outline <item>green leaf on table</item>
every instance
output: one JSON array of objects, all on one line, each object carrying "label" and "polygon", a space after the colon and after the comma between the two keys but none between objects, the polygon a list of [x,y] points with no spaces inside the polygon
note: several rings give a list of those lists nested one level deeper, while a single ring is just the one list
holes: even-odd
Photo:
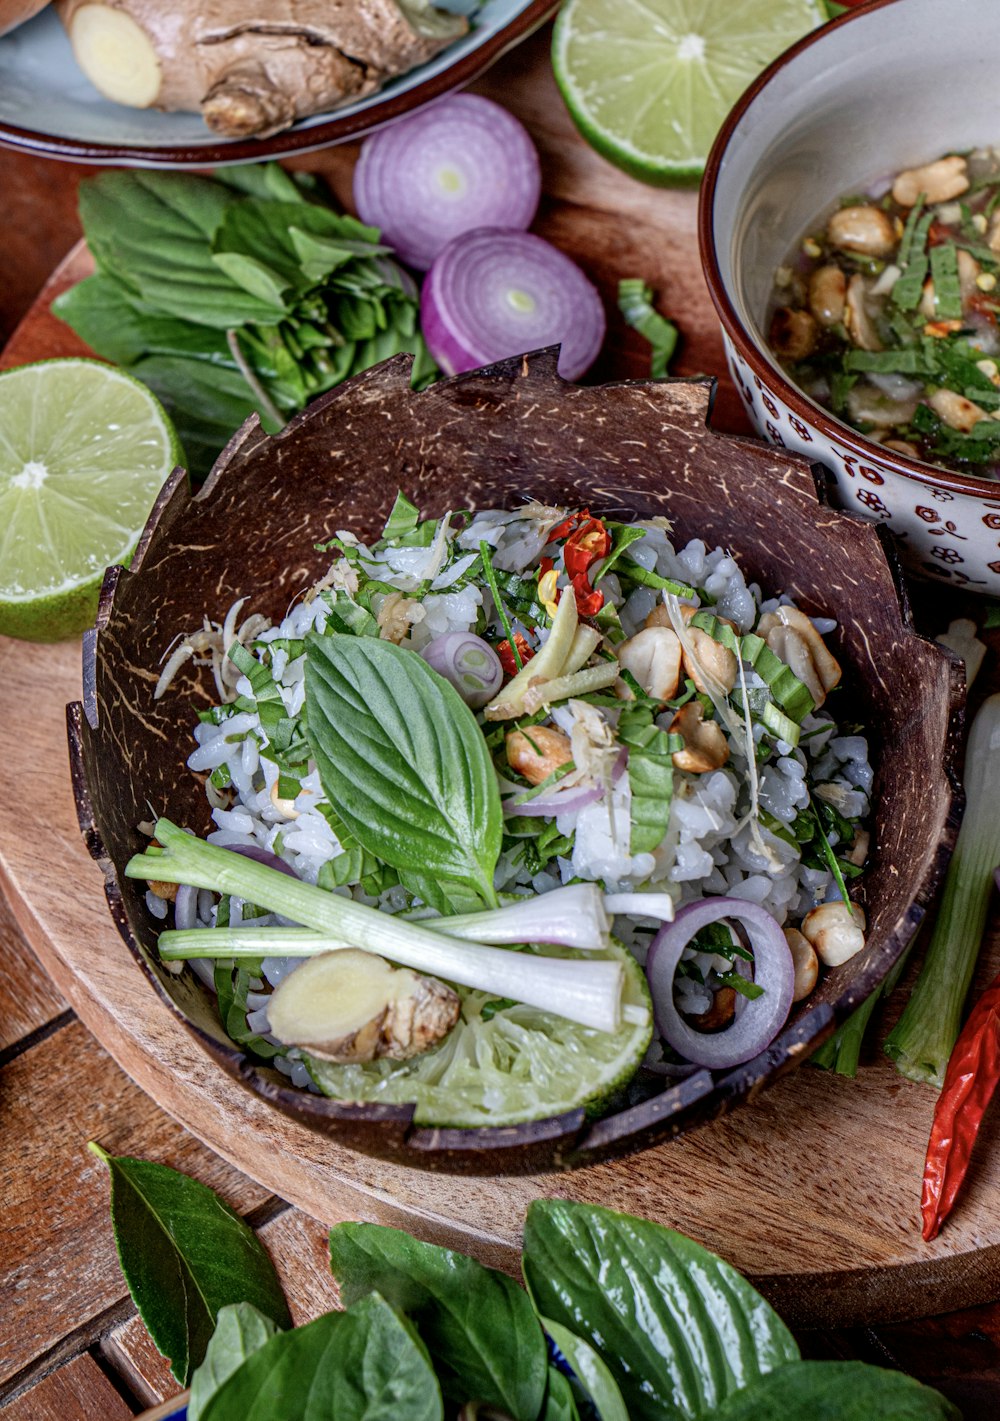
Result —
[{"label": "green leaf on table", "polygon": [[728,1395],[800,1356],[792,1335],[760,1295],[729,1265],[678,1232],[604,1208],[558,1200],[539,1200],[529,1206],[524,1237],[523,1272],[538,1313],[564,1325],[598,1350],[617,1381],[632,1421],[675,1421],[712,1414]]},{"label": "green leaf on table", "polygon": [[349,1223],[336,1226],[330,1233],[331,1267],[345,1303],[351,1304],[375,1291],[413,1319],[435,1360],[445,1395],[460,1404],[474,1399],[499,1408],[517,1421],[536,1421],[543,1401],[548,1367],[546,1342],[527,1295],[513,1280],[461,1254],[415,1240],[399,1230],[375,1225]]},{"label": "green leaf on table", "polygon": [[212,242],[213,259],[219,264],[228,253],[251,259],[281,280],[288,289],[301,292],[359,256],[370,258],[391,250],[377,244],[378,231],[319,204],[290,203],[248,198],[228,206]]},{"label": "green leaf on table", "polygon": [[276,161],[258,164],[245,164],[216,171],[215,180],[238,193],[249,196],[286,202],[307,202],[318,182],[312,175],[301,173],[288,173]]},{"label": "green leaf on table", "polygon": [[575,1375],[577,1382],[598,1412],[601,1421],[629,1421],[629,1415],[619,1388],[607,1366],[594,1348],[566,1327],[543,1316],[541,1320],[545,1330]]},{"label": "green leaf on table", "polygon": [[352,835],[367,851],[397,870],[405,885],[411,873],[422,881],[444,880],[472,890],[487,904],[496,904],[493,877],[502,838],[502,813],[496,777],[486,744],[473,713],[450,684],[415,653],[374,637],[312,634],[307,638],[306,667],[307,732],[324,793]]},{"label": "green leaf on table", "polygon": [[132,1299],[158,1350],[169,1360],[174,1377],[184,1386],[204,1357],[221,1308],[232,1303],[249,1302],[281,1327],[291,1327],[287,1305],[271,1261],[251,1229],[207,1186],[166,1166],[128,1157],[112,1157],[93,1141],[88,1148],[107,1164],[111,1177],[111,1214],[120,1265]]},{"label": "green leaf on table", "polygon": [[245,1361],[210,1399],[201,1421],[322,1421],[442,1421],[443,1411],[440,1388],[426,1350],[413,1325],[374,1293],[343,1313],[329,1313],[304,1326],[274,1337]]},{"label": "green leaf on table", "polygon": [[262,1348],[279,1330],[270,1318],[247,1302],[221,1307],[215,1330],[209,1343],[204,1359],[191,1378],[190,1395],[187,1406],[187,1421],[198,1421],[211,1398],[247,1358]]},{"label": "green leaf on table", "polygon": [[961,1421],[961,1413],[945,1396],[904,1374],[857,1362],[827,1362],[793,1361],[728,1397],[713,1415],[713,1421],[762,1421],[767,1417],[785,1421]]},{"label": "green leaf on table", "polygon": [[618,293],[618,307],[627,324],[637,330],[652,346],[651,354],[650,373],[653,379],[662,378],[668,374],[669,364],[675,352],[679,334],[676,326],[660,314],[653,306],[653,290],[640,278],[627,278],[619,280]]}]

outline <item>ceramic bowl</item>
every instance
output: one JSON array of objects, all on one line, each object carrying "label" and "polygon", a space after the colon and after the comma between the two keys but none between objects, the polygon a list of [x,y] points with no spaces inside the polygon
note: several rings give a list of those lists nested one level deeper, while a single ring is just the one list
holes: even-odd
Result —
[{"label": "ceramic bowl", "polygon": [[438,0],[440,7],[476,16],[468,33],[425,64],[388,82],[381,90],[366,99],[303,120],[268,138],[223,139],[209,130],[199,114],[135,109],[108,102],[95,90],[74,61],[67,35],[51,7],[0,39],[0,143],[25,151],[76,161],[146,167],[195,168],[261,160],[310,151],[359,136],[470,82],[506,51],[536,29],[555,9],[555,0],[485,0],[477,7],[472,0]]},{"label": "ceramic bowl", "polygon": [[1000,483],[944,471],[881,448],[836,419],[792,385],[768,350],[765,321],[774,272],[814,222],[843,192],[856,191],[882,176],[956,150],[1000,143],[995,92],[1000,36],[994,0],[878,0],[814,32],[779,58],[749,89],[727,119],[711,154],[701,194],[700,246],[711,293],[722,322],[730,372],[756,430],[773,443],[807,454],[832,472],[840,505],[891,528],[910,572],[993,596],[1000,596]]},{"label": "ceramic bowl", "polygon": [[[80,818],[90,849],[104,868],[113,919],[151,983],[225,1069],[277,1108],[350,1146],[416,1167],[491,1173],[588,1163],[681,1132],[748,1099],[803,1058],[882,981],[918,925],[950,853],[957,813],[952,768],[964,679],[952,656],[913,632],[877,529],[820,505],[808,462],[756,440],[726,438],[708,431],[709,382],[663,382],[584,387],[561,382],[553,350],[447,380],[418,395],[409,390],[410,357],[394,357],[319,400],[272,439],[252,420],[234,437],[202,491],[191,498],[181,471],[164,487],[129,570],[109,570],[96,627],[85,642],[85,703],[70,708],[70,744]],[[510,1129],[433,1129],[416,1126],[410,1107],[337,1103],[290,1087],[279,1074],[252,1064],[223,1034],[210,996],[189,973],[170,975],[155,955],[157,926],[145,907],[145,885],[123,877],[124,863],[146,842],[137,825],[161,814],[202,834],[211,826],[202,783],[186,767],[197,710],[216,698],[212,676],[187,664],[161,701],[151,699],[164,652],[179,633],[221,615],[238,596],[274,619],[327,568],[329,557],[315,548],[345,527],[365,540],[378,535],[400,487],[430,516],[455,508],[515,506],[527,495],[620,518],[668,515],[682,544],[694,536],[732,549],[750,581],[792,594],[810,612],[836,617],[835,653],[845,667],[850,715],[869,727],[875,780],[872,864],[861,883],[870,926],[867,948],[826,980],[765,1053],[744,1066],[713,1076],[704,1069],[666,1090],[661,1077],[601,1120],[588,1120],[582,1110]]]}]

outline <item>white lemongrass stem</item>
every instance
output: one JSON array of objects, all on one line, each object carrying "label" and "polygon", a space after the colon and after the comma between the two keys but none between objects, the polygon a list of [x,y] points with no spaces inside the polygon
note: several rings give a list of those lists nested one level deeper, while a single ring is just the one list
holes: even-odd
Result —
[{"label": "white lemongrass stem", "polygon": [[226,849],[196,839],[163,818],[155,825],[155,837],[162,851],[135,856],[126,866],[126,877],[183,884],[240,897],[353,946],[445,980],[537,1007],[599,1030],[612,1032],[621,1029],[624,971],[620,963],[605,959],[588,960],[546,957],[472,943],[449,941],[421,924],[396,917],[303,882]]},{"label": "white lemongrass stem", "polygon": [[578,627],[578,618],[575,593],[571,585],[562,590],[548,638],[536,655],[527,662],[517,674],[483,710],[486,720],[507,719],[523,714],[523,698],[534,680],[549,681],[558,676],[571,650]]},{"label": "white lemongrass stem", "polygon": [[533,686],[525,694],[523,703],[525,712],[532,714],[543,706],[574,697],[578,697],[612,686],[620,674],[620,667],[617,660],[602,662],[595,666]]}]

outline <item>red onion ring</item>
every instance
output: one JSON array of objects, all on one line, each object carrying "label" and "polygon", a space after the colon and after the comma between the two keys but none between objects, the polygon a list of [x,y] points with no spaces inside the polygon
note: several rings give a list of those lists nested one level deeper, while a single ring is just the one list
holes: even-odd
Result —
[{"label": "red onion ring", "polygon": [[421,301],[421,324],[428,350],[446,373],[452,375],[543,347],[560,344],[558,372],[566,381],[580,378],[594,361],[603,342],[606,324],[603,306],[595,287],[570,259],[541,238],[525,232],[495,228],[483,228],[452,240],[438,255],[424,283]]},{"label": "red onion ring", "polygon": [[[792,1004],[794,976],[792,955],[779,923],[759,905],[738,898],[722,897],[699,900],[680,909],[673,922],[664,926],[652,941],[645,966],[658,1030],[671,1047],[694,1064],[718,1071],[752,1060],[768,1047],[785,1023]],[[734,918],[745,926],[754,954],[754,980],[765,990],[754,1000],[738,999],[743,1005],[725,1031],[710,1034],[696,1031],[682,1019],[673,1001],[674,976],[683,951],[701,929],[724,918]]]},{"label": "red onion ring", "polygon": [[364,141],[353,179],[354,202],[363,221],[380,229],[383,238],[409,266],[425,271],[452,239],[476,228],[501,226],[525,230],[533,220],[540,198],[541,178],[537,152],[525,128],[509,111],[486,98],[458,93],[382,129]]},{"label": "red onion ring", "polygon": [[[503,814],[509,817],[554,817],[565,812],[576,812],[598,801],[605,792],[603,787],[579,788],[575,786],[561,790],[555,786],[548,795],[531,800],[519,805],[515,802],[516,798],[503,801]],[[627,749],[623,747],[611,772],[611,785],[617,785],[623,774],[627,763]],[[524,792],[521,787],[504,782],[500,787],[514,789],[519,794]]]}]

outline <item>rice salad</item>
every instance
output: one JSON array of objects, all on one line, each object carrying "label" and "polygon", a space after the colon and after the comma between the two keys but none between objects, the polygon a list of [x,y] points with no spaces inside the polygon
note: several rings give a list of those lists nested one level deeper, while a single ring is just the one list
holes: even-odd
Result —
[{"label": "rice salad", "polygon": [[[344,1099],[414,1103],[418,1121],[464,1125],[511,1123],[570,1108],[607,1109],[636,1076],[670,1078],[701,1067],[723,1070],[763,1051],[827,966],[836,966],[864,946],[864,915],[847,894],[867,855],[872,769],[861,727],[834,721],[828,700],[841,671],[824,640],[836,626],[748,583],[734,555],[696,539],[676,548],[665,518],[625,523],[537,503],[426,519],[400,494],[381,538],[366,545],[346,530],[332,541],[330,570],[273,626],[241,601],[169,650],[155,695],[162,696],[185,661],[212,665],[219,703],[199,716],[187,768],[204,780],[214,826],[206,843],[240,855],[245,875],[281,868],[285,878],[363,907],[455,950],[458,937],[507,945],[506,960],[523,973],[530,958],[593,970],[613,962],[621,993],[614,1030],[601,1030],[513,986],[499,991],[431,971],[456,1001],[416,1045],[389,1030],[393,993],[337,1037],[289,1012],[293,984],[339,956],[343,996],[349,942],[322,938],[306,913],[262,892],[225,892],[221,879],[158,881],[150,850],[148,908],[157,920],[174,919],[160,949],[174,971],[187,964],[219,998],[219,1011],[232,1040],[303,1087]],[[474,720],[501,806],[491,884],[477,896],[463,883],[430,878],[380,850],[379,826],[355,819],[352,789],[322,748],[322,656],[394,655],[390,669],[412,670],[415,655],[460,697],[463,735]],[[597,927],[548,928],[545,907],[574,892]],[[521,909],[521,928],[489,936],[486,921]],[[386,946],[387,972],[413,976],[405,951]],[[196,932],[205,951],[186,957]],[[342,732],[357,746],[365,727]]]}]

